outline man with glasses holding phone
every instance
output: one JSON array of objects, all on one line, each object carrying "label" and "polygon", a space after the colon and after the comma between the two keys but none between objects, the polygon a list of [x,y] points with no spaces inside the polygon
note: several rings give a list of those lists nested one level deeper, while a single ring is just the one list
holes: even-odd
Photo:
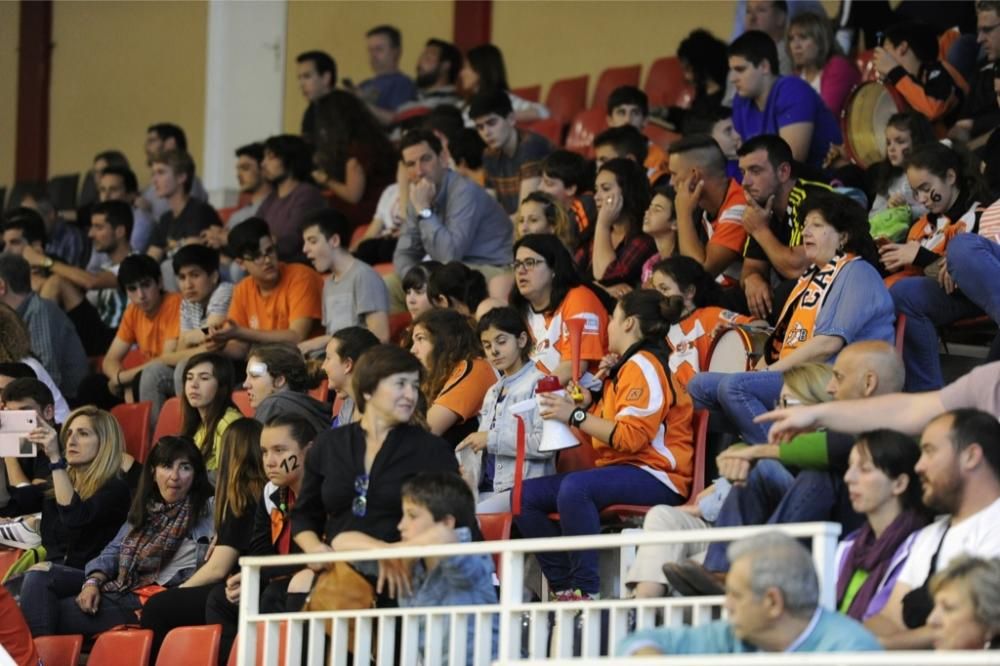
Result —
[{"label": "man with glasses holding phone", "polygon": [[206,341],[208,350],[222,352],[234,359],[245,359],[251,345],[259,343],[289,342],[297,345],[311,336],[322,316],[321,296],[322,290],[322,276],[311,268],[300,264],[287,264],[278,260],[277,246],[266,221],[255,217],[244,222],[230,232],[228,242],[229,252],[238,266],[248,274],[233,290],[227,320],[221,324],[209,326]]}]

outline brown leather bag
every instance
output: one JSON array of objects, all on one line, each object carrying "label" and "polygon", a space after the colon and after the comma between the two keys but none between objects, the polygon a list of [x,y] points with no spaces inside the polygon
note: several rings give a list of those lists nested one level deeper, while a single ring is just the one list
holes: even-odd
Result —
[{"label": "brown leather bag", "polygon": [[[303,607],[303,611],[318,611],[368,609],[375,607],[375,595],[373,587],[366,578],[345,562],[335,562],[330,568],[318,575],[315,583]],[[348,647],[352,650],[354,642],[354,620],[348,623]],[[326,621],[326,632],[329,636],[332,632],[332,621]]]}]

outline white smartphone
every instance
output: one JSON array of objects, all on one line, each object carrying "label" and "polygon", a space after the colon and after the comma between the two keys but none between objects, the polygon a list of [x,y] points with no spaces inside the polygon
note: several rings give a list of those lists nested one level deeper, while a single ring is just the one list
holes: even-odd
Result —
[{"label": "white smartphone", "polygon": [[37,413],[33,410],[5,410],[0,412],[0,457],[34,457],[36,453],[36,445],[26,439],[26,435],[37,427]]}]

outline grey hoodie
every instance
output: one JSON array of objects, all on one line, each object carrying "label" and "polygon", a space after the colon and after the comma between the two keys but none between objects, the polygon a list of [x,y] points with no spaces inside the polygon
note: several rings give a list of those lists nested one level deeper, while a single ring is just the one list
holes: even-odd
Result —
[{"label": "grey hoodie", "polygon": [[331,405],[318,401],[307,394],[290,390],[286,390],[271,395],[264,399],[257,407],[254,418],[260,422],[266,425],[269,420],[278,415],[285,415],[290,414],[306,418],[320,433],[330,427],[332,418],[332,410]]}]

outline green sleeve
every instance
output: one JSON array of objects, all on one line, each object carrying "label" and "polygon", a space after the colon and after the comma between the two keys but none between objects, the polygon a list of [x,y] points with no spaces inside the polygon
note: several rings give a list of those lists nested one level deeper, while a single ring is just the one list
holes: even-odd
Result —
[{"label": "green sleeve", "polygon": [[797,436],[790,441],[779,446],[779,459],[784,465],[797,467],[805,469],[826,469],[829,464],[828,456],[827,437],[826,432],[818,431]]}]

